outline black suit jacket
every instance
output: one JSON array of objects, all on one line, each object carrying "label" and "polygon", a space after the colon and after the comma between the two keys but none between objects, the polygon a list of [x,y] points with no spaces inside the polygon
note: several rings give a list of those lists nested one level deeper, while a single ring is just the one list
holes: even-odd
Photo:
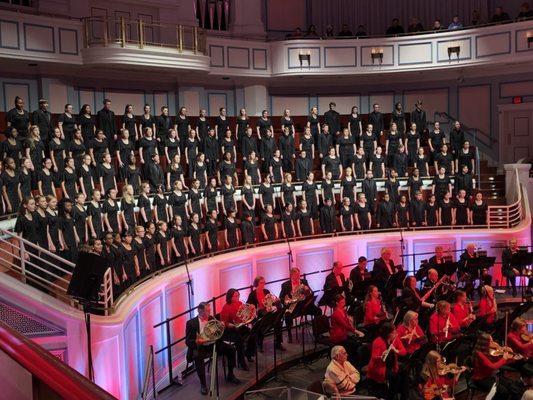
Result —
[{"label": "black suit jacket", "polygon": [[40,135],[42,139],[46,142],[51,139],[51,135],[53,131],[51,120],[51,113],[48,111],[37,109],[32,113],[31,118],[32,124],[38,126],[40,131]]},{"label": "black suit jacket", "polygon": [[334,207],[325,205],[321,207],[319,216],[320,220],[320,225],[323,233],[331,233],[336,231],[336,215]]},{"label": "black suit jacket", "polygon": [[[292,289],[291,280],[289,279],[289,280],[284,282],[281,287],[280,296],[279,294],[279,298],[283,303],[285,300],[285,296],[287,296],[292,299],[292,293],[291,295]],[[300,279],[300,283],[305,285],[305,286],[309,287],[308,281],[304,279]]]},{"label": "black suit jacket", "polygon": [[[383,288],[387,281],[387,280],[391,274],[390,274],[385,261],[381,258],[380,258],[374,262],[372,274],[372,279],[376,281],[378,285],[382,285]],[[393,274],[395,271],[395,267],[393,261],[389,259],[389,266]]]},{"label": "black suit jacket", "polygon": [[[246,302],[246,303],[254,305],[257,308],[255,309],[260,309],[257,297],[257,289],[255,289],[251,291]],[[264,293],[265,295],[270,294],[270,291],[268,289],[264,289]]]},{"label": "black suit jacket", "polygon": [[[196,341],[197,336],[200,332],[200,328],[199,317],[197,316],[187,321],[186,326],[185,342],[188,349],[186,357],[188,362],[192,361],[198,348]],[[210,315],[209,320],[215,319],[214,317]]]},{"label": "black suit jacket", "polygon": [[340,275],[341,277],[342,286],[339,286],[336,278],[333,272],[330,272],[326,277],[324,287],[323,286],[324,293],[318,305],[334,305],[334,299],[337,294],[344,293],[346,297],[348,294],[348,282],[343,274]]}]

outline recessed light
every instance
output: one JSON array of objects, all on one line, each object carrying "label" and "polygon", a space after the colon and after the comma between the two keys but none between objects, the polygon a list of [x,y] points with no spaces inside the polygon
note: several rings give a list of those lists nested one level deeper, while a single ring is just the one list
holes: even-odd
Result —
[{"label": "recessed light", "polygon": [[39,65],[36,63],[29,63],[28,66],[31,67],[35,67]]},{"label": "recessed light", "polygon": [[228,80],[231,78],[227,77],[222,77],[222,80]]}]

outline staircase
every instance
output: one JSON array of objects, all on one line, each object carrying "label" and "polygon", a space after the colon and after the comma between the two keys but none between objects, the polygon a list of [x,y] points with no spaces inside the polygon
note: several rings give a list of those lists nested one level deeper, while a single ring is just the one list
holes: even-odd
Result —
[{"label": "staircase", "polygon": [[478,186],[483,194],[484,199],[486,199],[489,205],[506,205],[505,192],[505,174],[498,174],[497,167],[489,166],[488,161],[486,160],[480,160],[479,165],[479,172],[480,182]]}]

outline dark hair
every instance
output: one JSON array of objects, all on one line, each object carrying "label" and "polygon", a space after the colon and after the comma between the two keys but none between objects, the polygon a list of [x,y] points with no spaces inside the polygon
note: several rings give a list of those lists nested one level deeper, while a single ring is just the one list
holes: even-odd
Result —
[{"label": "dark hair", "polygon": [[226,293],[226,303],[229,304],[231,303],[232,298],[234,294],[235,293],[239,291],[233,288],[230,288]]},{"label": "dark hair", "polygon": [[205,309],[209,304],[208,302],[200,302],[197,307],[198,311],[204,311]]},{"label": "dark hair", "polygon": [[133,108],[132,104],[127,104],[125,105],[124,114],[127,114],[127,111],[129,107],[132,107]]},{"label": "dark hair", "polygon": [[256,276],[258,277],[254,278],[253,285],[253,287],[257,288],[259,284],[260,281],[265,279],[264,278],[263,276]]},{"label": "dark hair", "polygon": [[367,258],[363,256],[361,256],[358,258],[358,262],[362,262],[367,261]]},{"label": "dark hair", "polygon": [[87,107],[91,107],[90,106],[89,104],[83,104],[83,105],[80,110],[79,113],[79,115],[82,115],[88,111],[86,111]]},{"label": "dark hair", "polygon": [[27,208],[27,206],[30,200],[34,198],[32,197],[25,197],[21,202],[19,208],[19,216],[24,216]]},{"label": "dark hair", "polygon": [[395,329],[394,325],[390,322],[384,322],[381,326],[379,330],[379,336],[381,336],[385,341],[387,338]]},{"label": "dark hair", "polygon": [[64,217],[67,215],[67,211],[66,210],[65,205],[69,203],[72,204],[72,200],[68,198],[63,198],[59,201],[58,206],[58,214],[60,217]]},{"label": "dark hair", "polygon": [[104,105],[109,102],[110,104],[111,102],[111,100],[106,98],[103,100],[103,103]]},{"label": "dark hair", "polygon": [[23,98],[19,96],[16,96],[14,100],[15,107],[17,103],[20,99],[21,100],[23,101]]},{"label": "dark hair", "polygon": [[335,305],[336,305],[341,301],[339,300],[344,299],[344,295],[339,293],[335,295],[334,300]]}]

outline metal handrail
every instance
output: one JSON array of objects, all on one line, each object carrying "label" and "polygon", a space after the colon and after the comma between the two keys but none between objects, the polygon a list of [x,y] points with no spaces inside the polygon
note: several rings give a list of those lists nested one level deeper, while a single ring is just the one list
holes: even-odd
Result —
[{"label": "metal handrail", "polygon": [[196,26],[180,25],[158,22],[150,22],[140,19],[113,18],[107,17],[95,16],[83,18],[84,36],[84,44],[86,48],[98,46],[102,46],[106,47],[119,45],[120,47],[133,46],[143,49],[148,46],[167,47],[177,49],[179,53],[186,51],[191,51],[195,54],[199,54],[207,55],[207,35],[204,29]]}]

